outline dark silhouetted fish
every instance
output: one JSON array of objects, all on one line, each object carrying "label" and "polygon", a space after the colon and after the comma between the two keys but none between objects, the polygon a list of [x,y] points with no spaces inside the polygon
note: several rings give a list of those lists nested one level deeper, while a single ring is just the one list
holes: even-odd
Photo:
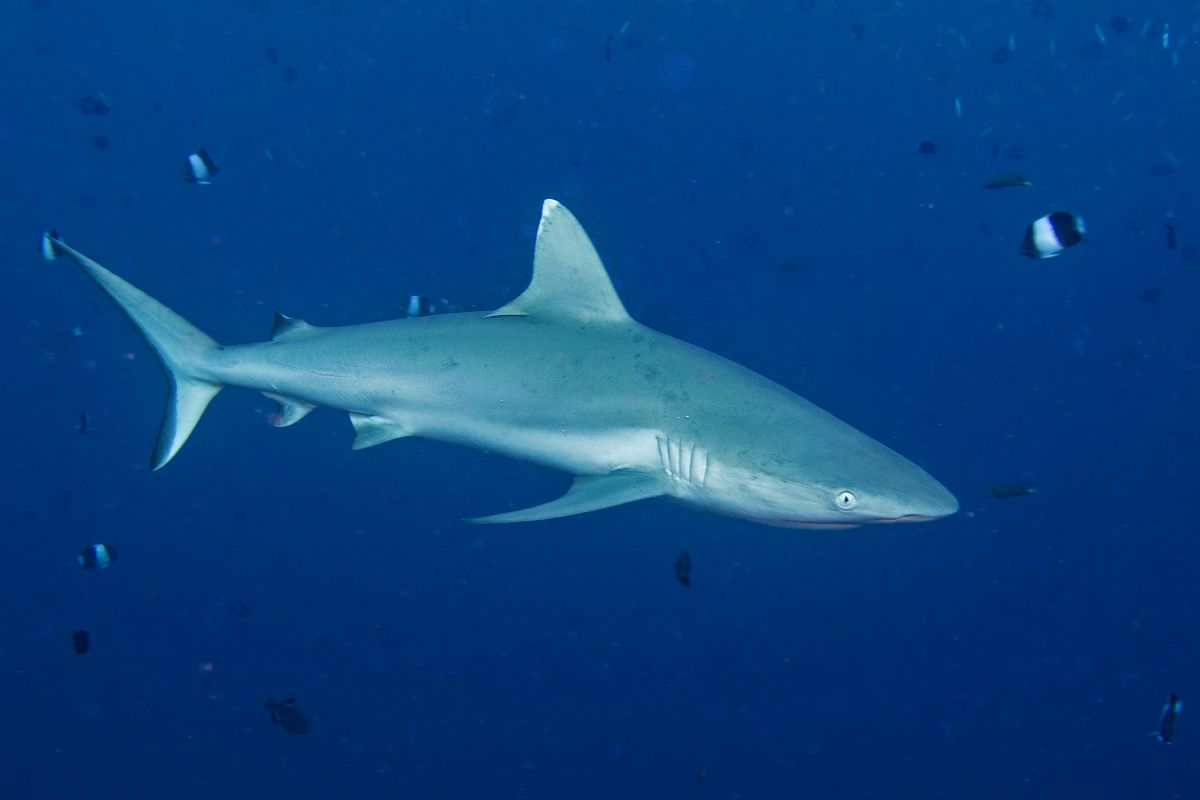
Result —
[{"label": "dark silhouetted fish", "polygon": [[1020,484],[998,483],[989,488],[983,495],[1000,499],[1004,499],[1032,494],[1036,492],[1035,488]]},{"label": "dark silhouetted fish", "polygon": [[77,102],[81,112],[85,115],[105,115],[109,113],[110,109],[108,105],[103,101],[86,95]]},{"label": "dark silhouetted fish", "polygon": [[932,155],[937,153],[938,148],[936,142],[927,139],[919,142],[917,149],[917,153],[925,155]]},{"label": "dark silhouetted fish", "polygon": [[1169,744],[1175,736],[1177,717],[1182,710],[1182,702],[1176,694],[1170,694],[1167,704],[1163,707],[1159,730],[1151,734],[1164,744]]},{"label": "dark silhouetted fish", "polygon": [[777,267],[777,271],[787,274],[794,274],[803,271],[804,265],[799,261],[788,261],[780,263]]},{"label": "dark silhouetted fish", "polygon": [[107,135],[103,134],[94,134],[89,137],[89,141],[95,149],[106,150],[109,148],[109,140]]},{"label": "dark silhouetted fish", "polygon": [[1012,57],[1013,53],[1007,46],[1000,46],[991,53],[991,61],[996,64],[1002,64],[1008,62]]},{"label": "dark silhouetted fish", "polygon": [[82,655],[88,652],[90,648],[90,638],[87,630],[77,630],[72,633],[72,644],[74,652],[78,655]]},{"label": "dark silhouetted fish", "polygon": [[296,67],[286,67],[283,78],[284,82],[289,83],[293,83],[298,79],[299,71]]},{"label": "dark silhouetted fish", "polygon": [[691,578],[692,564],[690,554],[686,549],[678,557],[675,563],[675,574],[680,584],[686,588],[691,586]]},{"label": "dark silhouetted fish", "polygon": [[1016,173],[1009,171],[1002,171],[995,174],[985,185],[985,189],[997,189],[1021,186],[1029,186],[1033,185],[1031,181]]},{"label": "dark silhouetted fish", "polygon": [[291,734],[298,735],[308,734],[310,729],[308,720],[297,708],[295,698],[289,698],[277,703],[269,698],[264,703],[263,707],[269,711],[273,725],[279,725],[285,731]]},{"label": "dark silhouetted fish", "polygon": [[1177,245],[1177,235],[1174,226],[1170,223],[1165,223],[1166,244],[1169,250],[1175,250]]}]

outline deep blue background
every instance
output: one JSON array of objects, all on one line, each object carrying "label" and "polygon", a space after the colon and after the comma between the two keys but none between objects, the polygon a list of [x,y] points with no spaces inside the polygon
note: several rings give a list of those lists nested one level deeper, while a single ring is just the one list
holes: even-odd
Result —
[{"label": "deep blue background", "polygon": [[[1195,3],[1110,5],[1054,0],[1052,18],[1021,2],[372,2],[12,0],[0,29],[0,320],[4,333],[0,667],[5,797],[334,797],[1193,797],[1200,791],[1200,725],[1185,712],[1170,748],[1148,738],[1168,691],[1198,699],[1197,527],[1200,267],[1180,254],[1200,242],[1195,193],[1198,46]],[[265,339],[274,307],[324,325],[395,317],[413,291],[478,309],[500,306],[526,284],[541,199],[563,200],[587,227],[637,319],[735,359],[789,386],[923,465],[958,494],[963,512],[939,523],[820,533],[771,529],[652,501],[552,523],[479,528],[457,520],[543,502],[566,489],[566,476],[475,451],[414,439],[352,454],[346,417],[326,410],[283,432],[264,424],[272,404],[247,392],[223,392],[178,458],[158,474],[147,469],[165,384],[145,345],[77,270],[37,258],[37,236],[48,226],[227,343]],[[1031,262],[1015,254],[1026,223],[1059,207],[1087,217],[1090,239],[1058,260]],[[292,738],[270,724],[261,701],[291,695],[312,718],[312,735]],[[205,146],[223,170],[212,187],[179,181],[182,156]],[[85,573],[72,560],[88,542],[111,542],[122,555],[112,570]],[[1025,173],[1036,186],[990,193],[981,184],[999,168]],[[1001,502],[982,495],[995,481],[1029,482],[1037,494]],[[670,564],[685,547],[696,565],[692,590],[677,585]],[[69,633],[89,628],[93,652],[74,656]],[[82,96],[104,97],[111,114],[81,115]],[[1099,58],[1084,51],[1098,22],[1109,41]],[[1173,219],[1181,249],[1167,251],[1162,224]],[[990,59],[1012,34],[1017,48],[1007,64]],[[1105,20],[1127,13],[1133,29],[1117,36]]]}]

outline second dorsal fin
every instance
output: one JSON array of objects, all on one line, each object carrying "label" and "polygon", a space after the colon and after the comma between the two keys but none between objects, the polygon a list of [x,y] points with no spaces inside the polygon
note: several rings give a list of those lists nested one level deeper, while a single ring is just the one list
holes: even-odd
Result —
[{"label": "second dorsal fin", "polygon": [[555,200],[547,199],[544,203],[536,240],[532,280],[521,295],[488,316],[528,316],[574,323],[625,322],[630,318],[615,290],[604,266],[587,234],[571,212]]}]

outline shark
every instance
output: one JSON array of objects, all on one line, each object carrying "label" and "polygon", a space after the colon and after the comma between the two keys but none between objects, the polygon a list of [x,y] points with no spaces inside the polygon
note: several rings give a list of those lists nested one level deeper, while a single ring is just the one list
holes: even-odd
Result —
[{"label": "shark", "polygon": [[223,347],[184,318],[68,244],[53,230],[42,235],[42,254],[49,262],[67,256],[116,304],[152,350],[167,377],[169,390],[150,465],[158,471],[175,457],[218,392],[229,385],[258,391],[279,405],[271,423],[282,428],[296,423],[319,406],[348,412],[356,450],[414,436],[479,448],[561,470],[574,477],[566,493],[543,504],[472,519],[479,523],[515,523],[566,517],[653,498],[666,498],[706,511],[783,528],[847,528],[866,524],[928,521],[952,515],[959,507],[954,496],[919,466],[781,385],[716,354],[640,324],[628,314],[593,243],[574,215],[561,202],[545,200],[535,241],[532,278],[523,293],[495,311],[445,314],[326,328],[276,312],[269,341]]}]

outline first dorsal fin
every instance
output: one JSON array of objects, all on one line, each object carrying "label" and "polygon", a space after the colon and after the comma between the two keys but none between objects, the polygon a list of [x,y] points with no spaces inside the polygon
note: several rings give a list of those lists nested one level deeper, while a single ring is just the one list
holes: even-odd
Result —
[{"label": "first dorsal fin", "polygon": [[318,328],[301,319],[290,317],[276,310],[274,317],[271,333],[271,341],[282,341],[314,331]]},{"label": "first dorsal fin", "polygon": [[488,316],[528,316],[576,323],[623,322],[631,320],[614,288],[603,264],[587,234],[571,212],[555,200],[547,199],[544,203],[536,240],[532,280],[526,290],[518,297]]}]

